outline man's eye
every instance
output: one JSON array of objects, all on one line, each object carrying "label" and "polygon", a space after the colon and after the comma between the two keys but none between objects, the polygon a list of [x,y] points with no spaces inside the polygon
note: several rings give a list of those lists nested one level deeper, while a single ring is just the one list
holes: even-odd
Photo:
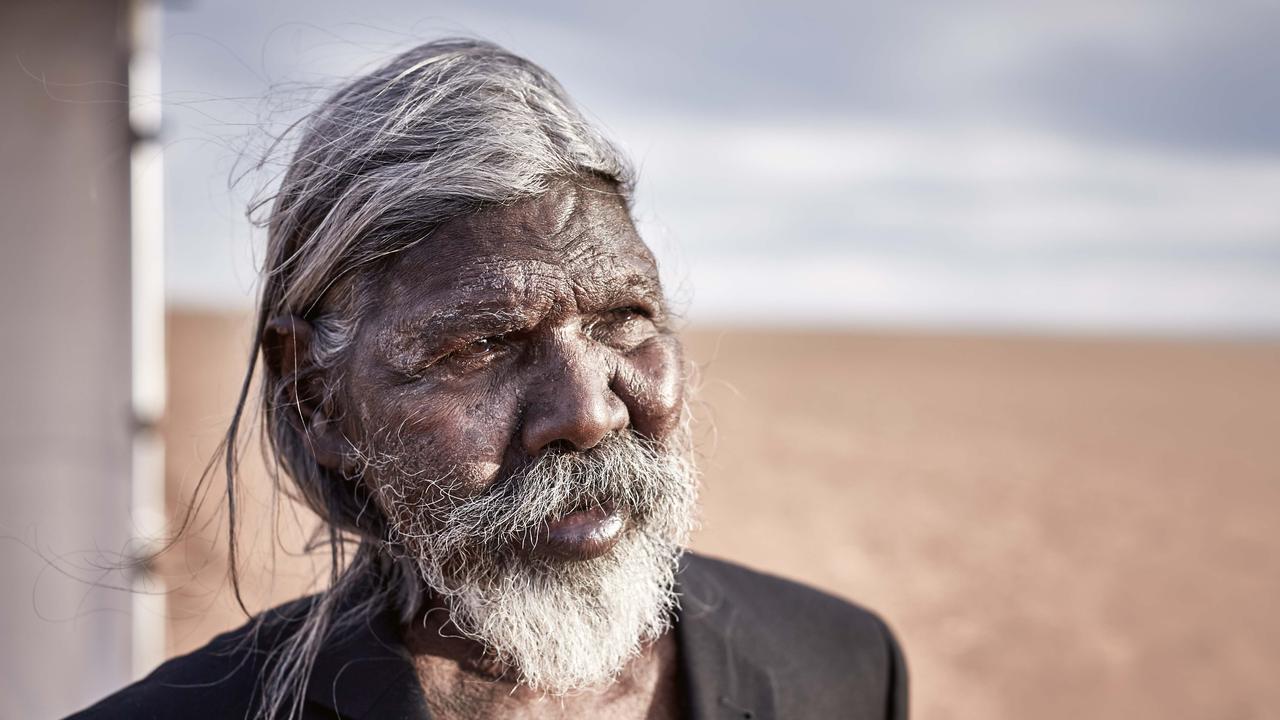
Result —
[{"label": "man's eye", "polygon": [[632,306],[620,308],[610,311],[610,316],[615,323],[621,324],[638,318],[645,319],[649,317],[649,313],[642,308]]},{"label": "man's eye", "polygon": [[653,333],[654,325],[651,312],[640,306],[626,306],[607,311],[594,324],[591,333],[597,340],[620,347],[629,348],[641,342]]},{"label": "man's eye", "polygon": [[501,336],[491,336],[475,340],[459,348],[449,355],[447,359],[462,363],[486,361],[502,353],[508,347]]}]

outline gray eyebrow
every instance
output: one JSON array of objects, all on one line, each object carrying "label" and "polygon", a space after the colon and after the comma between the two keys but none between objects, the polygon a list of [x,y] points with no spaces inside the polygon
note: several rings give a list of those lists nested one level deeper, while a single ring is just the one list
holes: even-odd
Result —
[{"label": "gray eyebrow", "polygon": [[450,308],[436,311],[428,315],[397,323],[383,332],[385,337],[401,340],[412,338],[439,338],[473,333],[486,334],[498,334],[525,326],[530,319],[529,312],[519,309],[496,307],[492,304],[480,302],[465,302]]},{"label": "gray eyebrow", "polygon": [[639,293],[646,299],[660,303],[664,301],[664,297],[660,280],[650,274],[639,272],[633,272],[619,278],[611,284],[610,292],[608,294],[611,302],[615,302],[621,297],[630,293]]}]

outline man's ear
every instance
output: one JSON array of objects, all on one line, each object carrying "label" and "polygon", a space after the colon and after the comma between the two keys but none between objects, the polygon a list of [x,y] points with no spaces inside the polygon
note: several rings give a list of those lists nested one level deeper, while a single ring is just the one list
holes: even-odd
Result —
[{"label": "man's ear", "polygon": [[339,472],[345,472],[350,461],[349,443],[341,429],[340,418],[331,398],[327,398],[324,381],[312,363],[313,327],[308,321],[293,315],[279,315],[268,320],[263,329],[261,343],[268,381],[286,384],[279,392],[272,393],[281,405],[275,409],[306,439],[307,445],[320,465]]}]

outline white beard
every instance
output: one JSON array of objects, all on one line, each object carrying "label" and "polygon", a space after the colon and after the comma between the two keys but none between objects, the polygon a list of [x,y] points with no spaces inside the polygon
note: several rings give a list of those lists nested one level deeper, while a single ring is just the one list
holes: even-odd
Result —
[{"label": "white beard", "polygon": [[[604,685],[614,680],[629,661],[670,628],[677,605],[674,584],[678,559],[696,522],[696,476],[686,450],[665,451],[627,437],[585,460],[581,457],[538,463],[519,479],[519,494],[464,500],[447,510],[406,499],[405,487],[379,486],[380,500],[393,522],[392,540],[418,566],[421,577],[449,609],[452,622],[465,635],[482,644],[527,687],[557,695]],[[508,552],[513,537],[525,537],[545,519],[593,492],[603,494],[640,513],[632,518],[616,546],[599,558],[578,562],[528,560]]]},{"label": "white beard", "polygon": [[678,548],[658,544],[637,533],[628,533],[608,555],[572,568],[572,572],[552,573],[517,565],[493,587],[466,587],[448,600],[455,623],[489,647],[504,664],[517,670],[521,683],[556,695],[610,683],[630,659],[668,630],[677,604],[673,587]]}]

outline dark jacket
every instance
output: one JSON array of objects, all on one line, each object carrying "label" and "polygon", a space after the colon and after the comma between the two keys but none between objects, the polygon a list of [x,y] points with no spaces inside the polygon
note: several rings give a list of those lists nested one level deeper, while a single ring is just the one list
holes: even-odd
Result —
[{"label": "dark jacket", "polygon": [[[907,718],[907,676],[900,648],[885,624],[872,613],[814,589],[727,563],[691,554],[684,558],[677,581],[683,604],[676,625],[683,677],[685,717],[692,720],[838,718],[897,720]],[[263,660],[295,620],[301,605],[294,603],[271,611],[283,620],[269,625],[278,629],[248,637],[252,624],[219,636],[202,648],[164,663],[147,677],[71,717],[75,720],[177,718],[184,720],[240,720],[252,709]],[[426,703],[390,612],[324,647],[307,689],[306,719],[428,720]]]}]

